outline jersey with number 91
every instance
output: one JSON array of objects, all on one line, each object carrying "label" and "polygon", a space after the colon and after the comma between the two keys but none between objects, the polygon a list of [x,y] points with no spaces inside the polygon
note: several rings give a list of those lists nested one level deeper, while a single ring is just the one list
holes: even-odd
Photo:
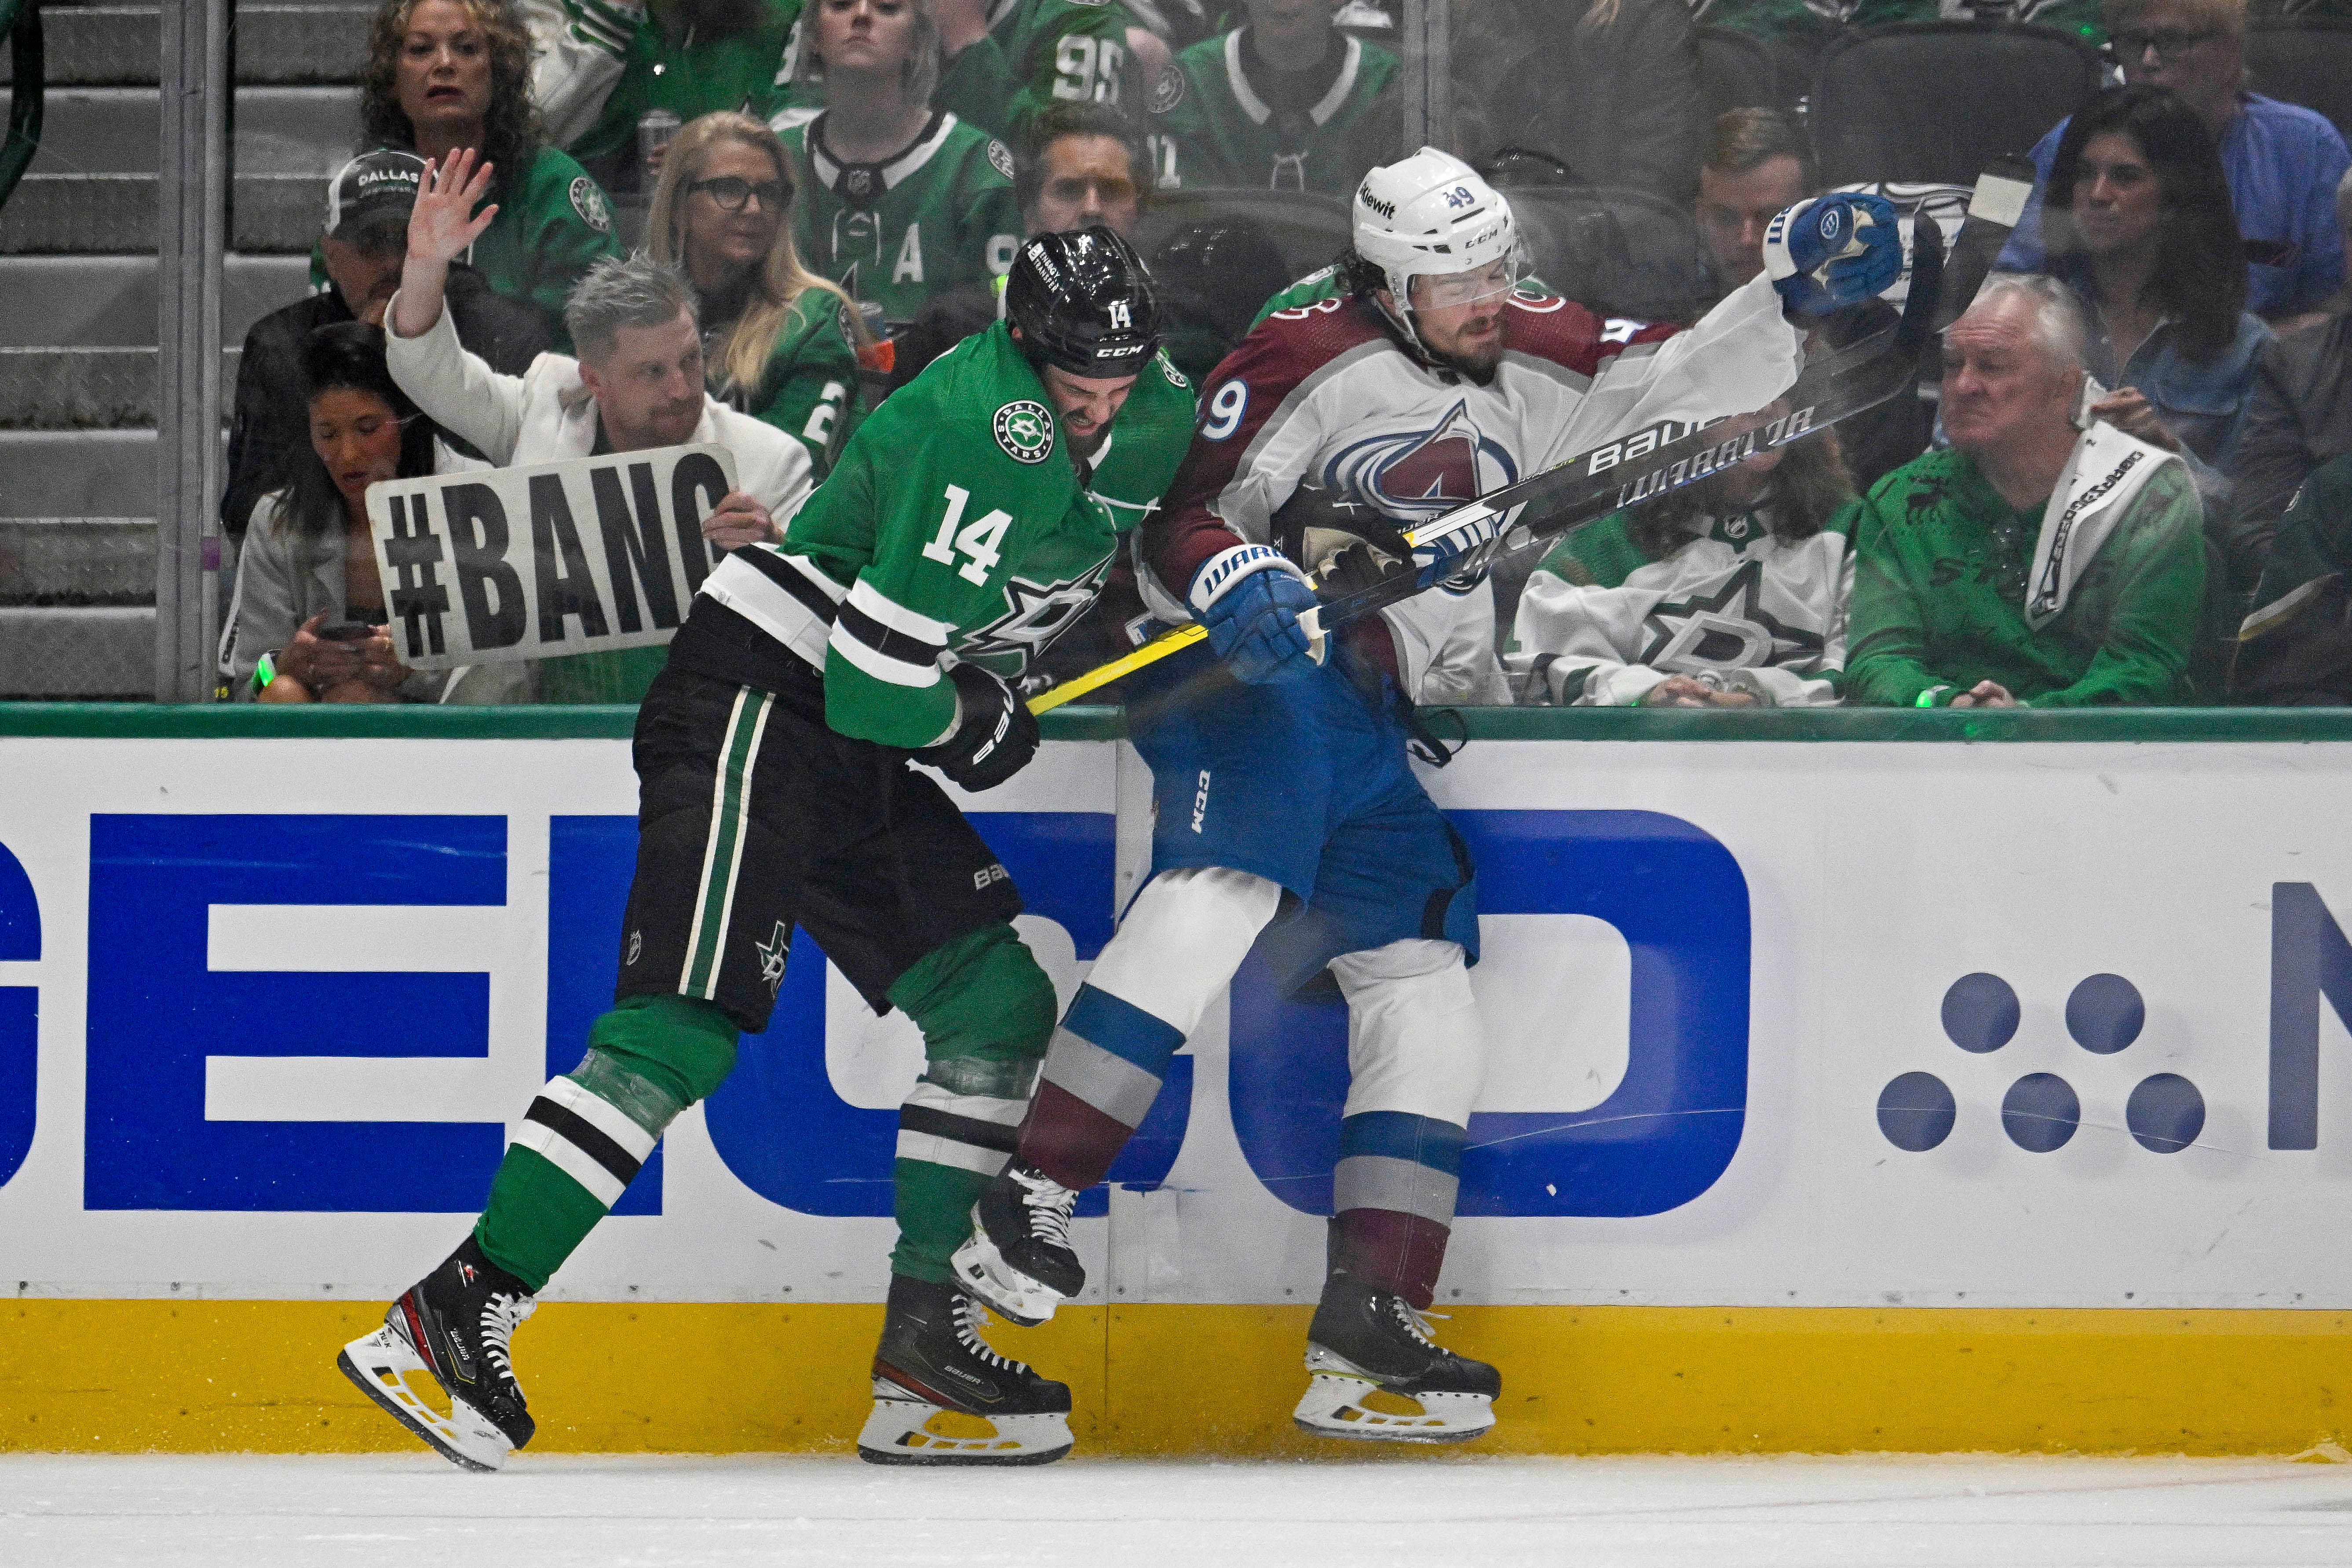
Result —
[{"label": "jersey with number 91", "polygon": [[830,476],[792,521],[779,552],[805,559],[845,590],[824,658],[827,721],[837,732],[913,749],[935,742],[954,721],[954,686],[943,677],[940,655],[949,651],[1013,679],[1092,604],[1110,569],[1120,527],[1085,490],[1042,383],[1002,322],[966,340],[882,404],[853,437]]}]

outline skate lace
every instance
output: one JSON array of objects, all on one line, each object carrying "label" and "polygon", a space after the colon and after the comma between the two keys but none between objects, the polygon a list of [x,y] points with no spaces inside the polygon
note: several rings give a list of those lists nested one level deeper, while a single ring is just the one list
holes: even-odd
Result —
[{"label": "skate lace", "polygon": [[499,1293],[488,1296],[481,1311],[480,1327],[484,1353],[499,1375],[512,1382],[509,1340],[514,1329],[535,1310],[536,1301],[531,1297]]},{"label": "skate lace", "polygon": [[1076,1194],[1075,1191],[1062,1186],[1042,1174],[1024,1171],[1016,1174],[1024,1188],[1023,1199],[1028,1213],[1032,1237],[1065,1249],[1070,1249],[1069,1226]]},{"label": "skate lace", "polygon": [[1432,1320],[1449,1321],[1450,1315],[1413,1309],[1402,1297],[1391,1297],[1391,1300],[1396,1316],[1409,1333],[1423,1345],[1434,1352],[1442,1349],[1433,1339]]},{"label": "skate lace", "polygon": [[981,1337],[980,1331],[987,1323],[987,1313],[981,1304],[970,1297],[960,1295],[955,1298],[955,1319],[957,1339],[968,1351],[985,1363],[998,1370],[1019,1373],[1029,1371],[1025,1364],[999,1353]]}]

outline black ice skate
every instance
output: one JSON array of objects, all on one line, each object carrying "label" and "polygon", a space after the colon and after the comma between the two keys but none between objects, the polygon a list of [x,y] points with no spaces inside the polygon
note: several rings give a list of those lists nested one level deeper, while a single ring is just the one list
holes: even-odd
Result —
[{"label": "black ice skate", "polygon": [[873,1367],[875,1407],[858,1438],[858,1455],[871,1463],[908,1465],[1041,1465],[1067,1455],[1073,1441],[1067,1425],[1070,1399],[1067,1385],[1039,1377],[1029,1366],[998,1354],[979,1335],[984,1317],[981,1305],[957,1287],[892,1277],[885,1325]]},{"label": "black ice skate", "polygon": [[1050,1319],[1060,1303],[1084,1289],[1085,1271],[1069,1242],[1068,1226],[1077,1193],[1058,1184],[1034,1167],[1016,1160],[989,1184],[973,1208],[973,1236],[954,1253],[951,1265],[964,1289],[1020,1327],[1034,1326]]},{"label": "black ice skate", "polygon": [[1306,1363],[1311,1384],[1293,1414],[1297,1426],[1316,1435],[1348,1439],[1437,1443],[1468,1440],[1490,1429],[1496,1419],[1490,1405],[1501,1390],[1496,1368],[1445,1351],[1429,1338],[1427,1317],[1400,1296],[1337,1274],[1328,1279],[1310,1328]]},{"label": "black ice skate", "polygon": [[[488,1261],[471,1235],[449,1258],[391,1305],[383,1328],[347,1344],[337,1359],[340,1370],[396,1420],[446,1458],[464,1468],[487,1471],[501,1468],[511,1451],[527,1444],[536,1427],[511,1370],[509,1340],[514,1328],[535,1310],[535,1300],[518,1279]],[[447,1402],[447,1415],[436,1412],[407,1380],[415,1373],[430,1373]]]}]

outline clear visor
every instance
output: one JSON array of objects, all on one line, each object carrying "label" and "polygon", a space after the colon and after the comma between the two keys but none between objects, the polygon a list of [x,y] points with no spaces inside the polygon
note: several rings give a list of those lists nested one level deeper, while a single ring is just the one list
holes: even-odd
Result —
[{"label": "clear visor", "polygon": [[1418,310],[1447,309],[1492,300],[1511,293],[1529,274],[1529,265],[1523,251],[1518,251],[1482,268],[1454,273],[1417,275],[1412,281],[1412,307]]}]

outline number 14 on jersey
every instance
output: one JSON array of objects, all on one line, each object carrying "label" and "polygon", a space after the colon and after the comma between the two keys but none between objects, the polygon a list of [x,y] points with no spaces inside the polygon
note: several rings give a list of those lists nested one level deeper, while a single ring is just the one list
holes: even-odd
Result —
[{"label": "number 14 on jersey", "polygon": [[[922,547],[923,557],[958,568],[958,574],[976,585],[985,585],[989,573],[999,563],[1003,537],[1014,520],[1003,510],[992,510],[967,526],[962,521],[970,498],[968,490],[950,484],[945,489],[947,509],[935,537]],[[957,566],[959,553],[969,558]]]}]

